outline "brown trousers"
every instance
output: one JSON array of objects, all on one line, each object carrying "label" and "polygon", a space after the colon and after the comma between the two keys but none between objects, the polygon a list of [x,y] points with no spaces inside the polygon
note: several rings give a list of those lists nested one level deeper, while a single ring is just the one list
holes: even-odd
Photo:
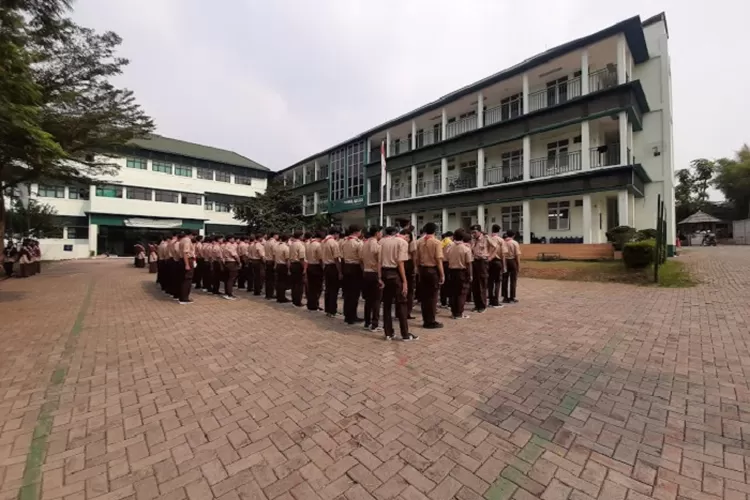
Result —
[{"label": "brown trousers", "polygon": [[493,259],[489,264],[488,290],[489,302],[490,306],[495,306],[499,305],[499,298],[502,280],[503,269],[502,260],[500,259]]},{"label": "brown trousers", "polygon": [[307,285],[306,289],[307,307],[309,310],[316,311],[320,309],[320,305],[319,303],[322,291],[323,279],[323,268],[321,264],[309,264],[307,272]]},{"label": "brown trousers", "polygon": [[344,320],[347,322],[354,322],[357,318],[357,310],[362,284],[362,269],[360,264],[343,263],[343,278],[342,282],[343,298],[343,304]]},{"label": "brown trousers", "polygon": [[255,296],[260,296],[262,292],[263,287],[265,280],[265,266],[264,262],[260,259],[252,259],[253,283],[253,291]]},{"label": "brown trousers", "polygon": [[383,326],[386,336],[394,337],[393,314],[392,308],[395,304],[396,316],[399,323],[401,336],[406,339],[409,335],[408,322],[407,300],[406,296],[402,293],[403,284],[398,269],[394,268],[384,268],[382,272],[382,278],[384,283],[383,294]]},{"label": "brown trousers", "polygon": [[265,261],[265,293],[266,299],[270,299],[274,298],[275,294],[275,261]]},{"label": "brown trousers", "polygon": [[516,260],[506,260],[507,268],[507,272],[503,274],[502,281],[503,297],[508,300],[515,300],[516,296],[516,291],[518,272],[518,266]]},{"label": "brown trousers", "polygon": [[416,279],[414,265],[414,260],[409,260],[404,263],[404,265],[407,283],[407,294],[406,298],[407,310],[407,316],[412,316],[412,310],[413,312],[415,294],[416,284]]},{"label": "brown trousers", "polygon": [[487,293],[488,271],[488,261],[485,259],[475,259],[472,264],[473,268],[473,281],[472,286],[473,300],[475,308],[480,311],[486,309],[487,305]]},{"label": "brown trousers", "polygon": [[379,326],[380,314],[380,309],[382,298],[382,290],[380,287],[377,272],[367,271],[363,275],[363,281],[362,294],[364,298],[364,314],[365,326],[369,326],[375,328]]},{"label": "brown trousers", "polygon": [[190,294],[192,289],[192,283],[194,275],[194,269],[192,268],[188,270],[183,267],[185,267],[182,262],[182,280],[180,288],[180,294],[179,298],[180,302],[188,302],[190,298]]},{"label": "brown trousers", "polygon": [[295,306],[302,307],[302,300],[304,289],[304,267],[302,262],[292,262],[290,268],[290,284],[292,301]]},{"label": "brown trousers", "polygon": [[286,291],[289,287],[289,270],[287,264],[276,264],[275,270],[276,292],[276,302],[283,303],[289,302],[286,296]]},{"label": "brown trousers", "polygon": [[232,261],[228,261],[224,263],[225,270],[224,283],[224,288],[226,296],[234,296],[233,294],[235,281],[237,277],[239,266],[238,262]]},{"label": "brown trousers", "polygon": [[450,300],[451,312],[453,317],[459,317],[463,315],[468,291],[470,287],[469,272],[467,269],[450,269],[451,296]]},{"label": "brown trousers", "polygon": [[339,272],[336,264],[326,264],[324,270],[325,287],[324,308],[326,313],[334,315],[338,312],[338,304],[337,302],[340,285]]},{"label": "brown trousers", "polygon": [[433,266],[420,266],[419,281],[420,279],[421,305],[424,326],[429,326],[436,323],[437,307],[440,284],[438,267]]}]

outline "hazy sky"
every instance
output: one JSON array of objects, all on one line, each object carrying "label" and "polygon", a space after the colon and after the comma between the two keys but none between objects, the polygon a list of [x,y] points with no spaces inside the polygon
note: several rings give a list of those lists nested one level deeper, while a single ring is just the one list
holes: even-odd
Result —
[{"label": "hazy sky", "polygon": [[380,0],[76,0],[74,16],[79,23],[100,30],[113,30],[124,38],[121,54],[132,61],[118,84],[131,88],[157,125],[159,134],[233,150],[276,171],[389,119],[561,43],[594,32],[636,14],[644,19],[665,10],[669,27],[673,79],[675,167],[679,169],[698,156],[711,158],[730,155],[750,138],[747,55],[750,44],[750,32],[746,28],[750,13],[750,3],[737,0],[632,0],[620,3],[597,0],[534,0],[519,2],[500,0]]}]

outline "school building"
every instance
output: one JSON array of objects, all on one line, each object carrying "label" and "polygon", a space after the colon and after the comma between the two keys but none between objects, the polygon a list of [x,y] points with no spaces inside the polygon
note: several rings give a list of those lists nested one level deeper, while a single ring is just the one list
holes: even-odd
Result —
[{"label": "school building", "polygon": [[[385,224],[405,219],[419,226],[432,220],[444,231],[479,224],[488,230],[493,224],[520,232],[524,245],[547,243],[546,251],[560,250],[564,257],[607,257],[612,251],[606,240],[606,230],[622,224],[641,229],[656,227],[658,195],[665,201],[669,243],[675,240],[671,78],[667,21],[663,13],[643,21],[637,16],[544,52],[313,155],[277,173],[299,195],[306,216],[327,212],[342,223],[373,224],[380,220],[381,198]],[[386,178],[381,177],[381,143],[386,147]],[[527,256],[538,250],[528,246]]]}]

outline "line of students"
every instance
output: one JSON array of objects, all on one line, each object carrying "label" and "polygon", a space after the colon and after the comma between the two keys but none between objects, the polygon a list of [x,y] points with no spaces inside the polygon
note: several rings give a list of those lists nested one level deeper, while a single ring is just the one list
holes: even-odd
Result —
[{"label": "line of students", "polygon": [[41,272],[41,249],[37,240],[26,238],[19,245],[10,240],[8,241],[2,253],[2,267],[7,278],[13,277],[15,271],[14,266],[18,262],[19,270],[18,277],[24,278],[32,276]]},{"label": "line of students", "polygon": [[[489,306],[500,307],[500,288],[504,303],[515,302],[516,281],[520,260],[520,249],[512,230],[502,237],[496,224],[491,235],[485,235],[477,225],[468,232],[462,229],[443,235],[442,241],[435,237],[435,223],[427,223],[416,241],[411,228],[406,229],[371,227],[364,236],[359,226],[352,225],[344,238],[338,228],[310,233],[299,231],[290,236],[273,232],[251,236],[193,236],[188,232],[176,233],[149,248],[149,265],[163,291],[182,304],[191,304],[190,294],[193,287],[235,301],[235,286],[260,297],[265,290],[265,298],[302,308],[305,297],[307,311],[322,311],[332,318],[339,316],[338,307],[339,290],[343,296],[343,319],[350,325],[363,323],[366,329],[376,332],[383,331],[387,340],[395,337],[394,310],[402,340],[410,341],[418,339],[409,330],[415,292],[421,305],[423,329],[443,328],[437,320],[438,301],[450,309],[453,319],[469,318],[464,312],[466,301],[473,299],[476,312],[485,312],[490,286]],[[360,297],[364,298],[364,319],[356,316]],[[286,290],[291,290],[291,300],[287,298]],[[383,312],[381,328],[381,305]]]}]

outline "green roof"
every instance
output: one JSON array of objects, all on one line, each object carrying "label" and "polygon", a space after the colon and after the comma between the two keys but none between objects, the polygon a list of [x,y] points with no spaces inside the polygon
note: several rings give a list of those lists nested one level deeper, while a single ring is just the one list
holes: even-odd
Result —
[{"label": "green roof", "polygon": [[155,134],[151,134],[148,138],[134,139],[128,142],[129,145],[150,151],[173,154],[196,159],[209,161],[224,164],[267,171],[271,170],[250,159],[231,151],[170,138]]}]

